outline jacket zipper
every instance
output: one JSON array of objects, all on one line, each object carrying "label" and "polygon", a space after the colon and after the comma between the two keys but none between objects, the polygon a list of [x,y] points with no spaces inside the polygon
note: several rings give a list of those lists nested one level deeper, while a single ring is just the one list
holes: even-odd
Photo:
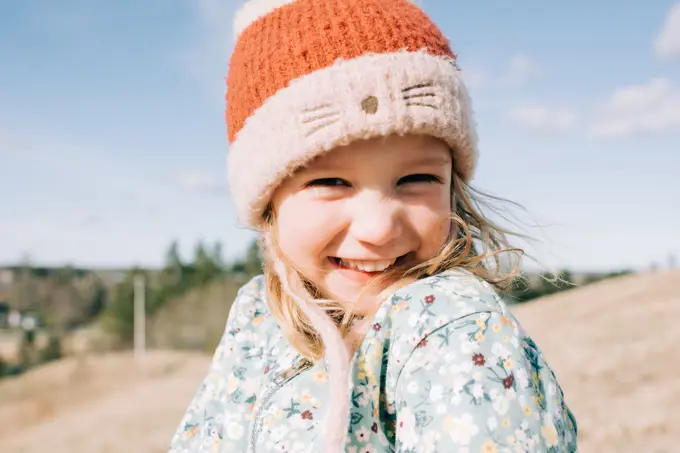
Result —
[{"label": "jacket zipper", "polygon": [[304,357],[300,357],[292,368],[287,369],[275,375],[268,389],[265,393],[259,406],[256,412],[255,418],[250,441],[250,453],[255,453],[257,440],[262,430],[264,419],[264,413],[269,406],[273,397],[285,384],[305,371],[313,367],[314,363]]}]

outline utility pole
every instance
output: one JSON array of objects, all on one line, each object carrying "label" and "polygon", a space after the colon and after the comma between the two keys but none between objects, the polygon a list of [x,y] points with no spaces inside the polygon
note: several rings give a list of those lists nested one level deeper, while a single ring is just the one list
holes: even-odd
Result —
[{"label": "utility pole", "polygon": [[134,278],[134,352],[135,360],[141,361],[145,355],[146,343],[145,297],[145,277],[141,275],[136,275]]}]

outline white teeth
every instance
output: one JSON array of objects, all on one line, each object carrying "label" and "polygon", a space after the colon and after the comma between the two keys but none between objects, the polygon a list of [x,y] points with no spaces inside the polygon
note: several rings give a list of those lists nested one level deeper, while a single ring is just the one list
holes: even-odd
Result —
[{"label": "white teeth", "polygon": [[366,272],[378,272],[383,271],[392,265],[397,259],[376,261],[356,260],[352,260],[340,259],[341,266]]}]

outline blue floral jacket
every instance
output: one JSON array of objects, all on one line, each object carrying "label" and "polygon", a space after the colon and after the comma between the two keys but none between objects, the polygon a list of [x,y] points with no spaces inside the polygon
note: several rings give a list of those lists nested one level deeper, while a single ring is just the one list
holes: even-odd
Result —
[{"label": "blue floral jacket", "polygon": [[[381,306],[368,333],[354,357],[352,371],[351,414],[346,451],[353,453],[546,452],[577,452],[577,425],[555,376],[540,351],[489,284],[463,271],[455,270],[418,281],[398,291]],[[260,275],[242,287],[231,309],[226,329],[213,358],[211,369],[191,402],[170,445],[169,453],[256,452],[320,452],[320,426],[328,399],[327,366],[322,362],[314,364],[302,358],[287,342],[266,306],[263,279]]]}]

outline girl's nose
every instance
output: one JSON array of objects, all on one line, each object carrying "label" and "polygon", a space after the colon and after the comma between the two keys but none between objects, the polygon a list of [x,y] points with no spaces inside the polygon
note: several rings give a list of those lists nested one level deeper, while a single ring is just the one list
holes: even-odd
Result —
[{"label": "girl's nose", "polygon": [[376,246],[385,246],[403,234],[404,228],[403,221],[399,207],[391,200],[384,200],[376,202],[368,202],[364,199],[362,203],[358,203],[354,210],[351,223],[350,232],[353,238],[361,242]]}]

